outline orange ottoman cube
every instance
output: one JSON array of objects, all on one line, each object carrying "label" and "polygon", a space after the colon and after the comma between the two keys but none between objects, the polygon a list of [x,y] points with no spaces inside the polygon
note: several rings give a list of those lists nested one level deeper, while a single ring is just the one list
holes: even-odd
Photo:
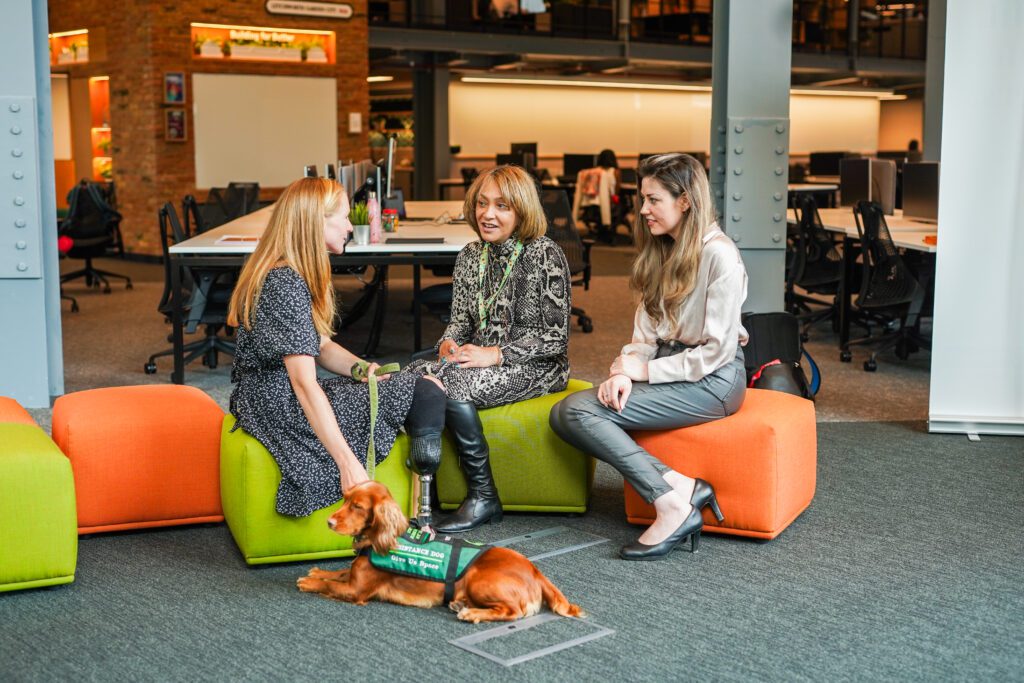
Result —
[{"label": "orange ottoman cube", "polygon": [[[769,390],[747,389],[744,404],[734,415],[705,424],[672,430],[632,432],[638,444],[667,465],[689,476],[703,478],[714,487],[725,520],[719,524],[708,507],[704,509],[705,531],[766,539],[776,538],[811,503],[816,487],[816,422],[813,402],[793,395]],[[649,525],[655,518],[653,507],[645,503],[630,485],[625,484],[625,507],[628,522]]]},{"label": "orange ottoman cube", "polygon": [[97,389],[67,394],[57,399],[53,408],[52,436],[71,463],[76,491],[79,534],[86,533],[222,521],[219,478],[220,436],[224,413],[210,397],[195,387],[171,385],[148,385]]}]

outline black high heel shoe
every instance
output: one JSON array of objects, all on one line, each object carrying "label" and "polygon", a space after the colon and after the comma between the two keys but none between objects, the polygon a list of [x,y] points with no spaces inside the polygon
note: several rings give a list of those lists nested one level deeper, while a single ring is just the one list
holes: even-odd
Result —
[{"label": "black high heel shoe", "polygon": [[700,510],[710,505],[713,513],[718,521],[722,522],[724,518],[717,501],[717,497],[711,485],[706,481],[696,477],[693,491],[690,500],[691,505]]},{"label": "black high heel shoe", "polygon": [[699,507],[693,506],[690,512],[679,527],[662,542],[654,545],[648,545],[638,542],[622,547],[620,551],[620,557],[625,560],[655,560],[664,558],[675,548],[690,538],[690,553],[697,552],[700,534],[703,527],[703,519]]}]

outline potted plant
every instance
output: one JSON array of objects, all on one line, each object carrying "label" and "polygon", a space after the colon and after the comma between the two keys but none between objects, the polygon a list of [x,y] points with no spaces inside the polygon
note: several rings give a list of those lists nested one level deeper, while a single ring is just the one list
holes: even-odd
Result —
[{"label": "potted plant", "polygon": [[355,204],[350,208],[349,219],[353,227],[353,241],[357,244],[364,244],[369,242],[369,215],[368,208],[365,202],[360,202]]}]

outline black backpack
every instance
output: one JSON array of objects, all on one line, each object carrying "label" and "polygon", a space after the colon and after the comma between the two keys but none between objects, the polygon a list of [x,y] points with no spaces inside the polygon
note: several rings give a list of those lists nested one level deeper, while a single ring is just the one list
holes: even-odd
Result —
[{"label": "black backpack", "polygon": [[[814,360],[801,346],[799,321],[793,314],[786,312],[748,313],[742,316],[742,324],[750,336],[744,353],[748,387],[781,391],[813,400],[820,387],[820,373]],[[812,375],[809,382],[801,363],[805,358]]]}]

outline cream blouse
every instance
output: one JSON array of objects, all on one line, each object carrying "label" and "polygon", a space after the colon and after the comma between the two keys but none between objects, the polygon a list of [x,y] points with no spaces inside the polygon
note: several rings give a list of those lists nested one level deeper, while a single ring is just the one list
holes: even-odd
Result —
[{"label": "cream blouse", "polygon": [[[747,276],[738,248],[714,223],[704,234],[695,288],[682,303],[676,317],[678,321],[674,328],[665,316],[657,325],[640,304],[636,310],[632,343],[622,347],[621,354],[633,354],[648,361],[649,383],[653,384],[682,381],[697,381],[730,362],[735,356],[737,343],[745,346],[749,336],[740,323],[741,308],[747,294]],[[658,340],[676,340],[694,347],[672,356],[654,359]]]}]

